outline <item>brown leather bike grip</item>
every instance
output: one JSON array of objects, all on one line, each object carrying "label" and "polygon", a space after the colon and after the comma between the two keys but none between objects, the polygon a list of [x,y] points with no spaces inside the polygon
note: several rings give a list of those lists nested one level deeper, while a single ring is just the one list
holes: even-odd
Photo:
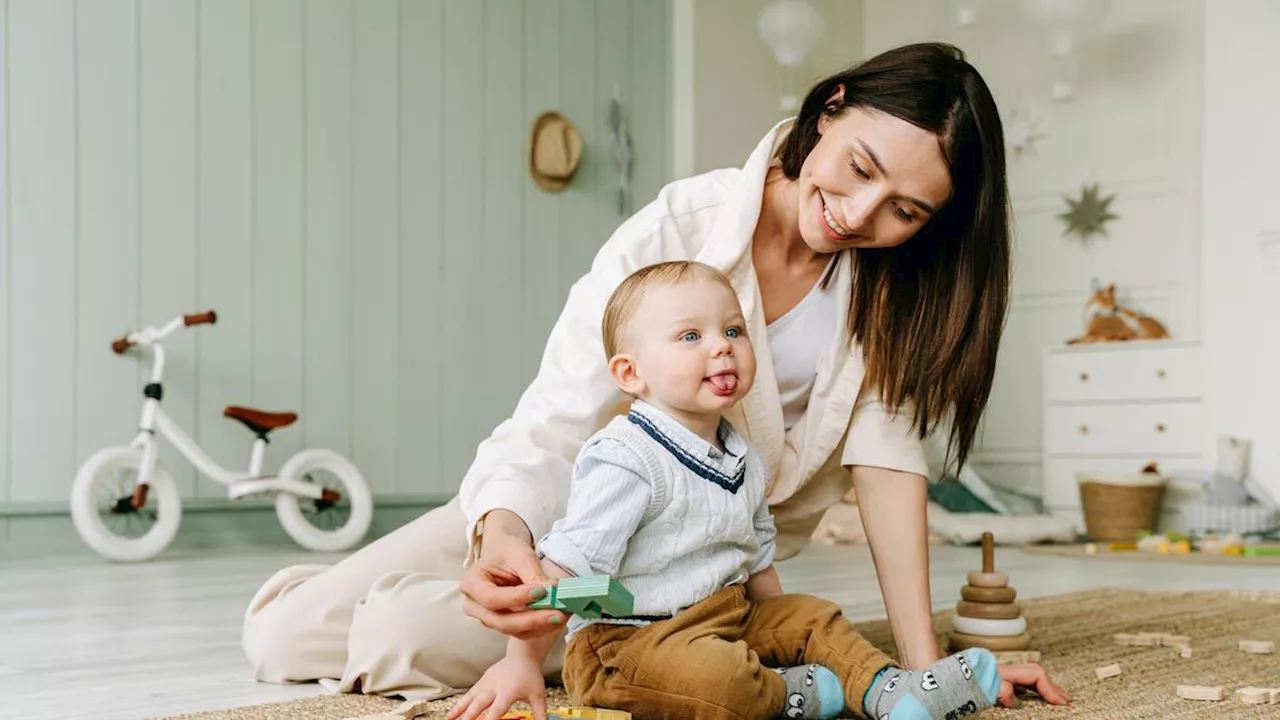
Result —
[{"label": "brown leather bike grip", "polygon": [[111,347],[116,354],[121,354],[134,344],[125,337],[122,337],[112,342]]},{"label": "brown leather bike grip", "polygon": [[201,313],[184,315],[184,322],[185,326],[191,326],[201,324],[212,324],[216,323],[216,312],[212,310]]}]

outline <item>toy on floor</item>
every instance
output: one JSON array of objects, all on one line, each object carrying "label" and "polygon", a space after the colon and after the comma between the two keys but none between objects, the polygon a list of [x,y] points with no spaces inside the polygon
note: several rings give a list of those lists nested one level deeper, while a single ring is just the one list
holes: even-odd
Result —
[{"label": "toy on floor", "polygon": [[[587,707],[567,707],[548,710],[547,720],[631,720],[631,714],[625,711],[610,709]],[[521,710],[522,711],[511,711],[502,716],[502,720],[533,720],[533,712]]]},{"label": "toy on floor", "polygon": [[557,609],[591,619],[598,619],[605,615],[616,617],[631,615],[634,605],[634,597],[618,580],[606,575],[563,578],[556,584],[546,586],[546,594],[540,599],[527,605],[532,609]]},{"label": "toy on floor", "polygon": [[1016,601],[1016,589],[1009,586],[1007,574],[994,570],[994,535],[987,531],[982,536],[982,572],[968,572],[966,585],[961,588],[961,599],[957,604],[950,637],[950,647],[954,652],[973,647],[982,647],[994,652],[1021,651],[1030,648],[1031,638],[1027,633],[1027,624]]}]

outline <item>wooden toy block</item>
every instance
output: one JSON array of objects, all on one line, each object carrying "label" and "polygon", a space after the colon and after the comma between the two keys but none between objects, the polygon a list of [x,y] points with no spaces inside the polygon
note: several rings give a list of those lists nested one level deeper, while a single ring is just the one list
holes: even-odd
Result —
[{"label": "wooden toy block", "polygon": [[1109,665],[1096,668],[1095,671],[1098,680],[1106,679],[1112,677],[1118,676],[1123,673],[1119,663],[1114,663]]},{"label": "wooden toy block", "polygon": [[[588,707],[566,707],[548,710],[548,720],[631,720],[632,716],[629,712],[611,709]],[[520,710],[518,711],[510,711],[502,716],[502,720],[533,720],[532,711]]]},{"label": "wooden toy block", "polygon": [[1036,663],[1041,662],[1041,653],[1038,651],[1005,651],[993,653],[996,658],[998,665]]},{"label": "wooden toy block", "polygon": [[1254,654],[1273,654],[1275,651],[1275,643],[1270,641],[1243,640],[1239,642],[1238,646],[1241,651]]},{"label": "wooden toy block", "polygon": [[561,579],[557,585],[548,585],[544,597],[527,605],[531,609],[557,609],[591,619],[597,619],[606,614],[616,617],[630,615],[634,606],[634,599],[630,592],[616,580],[608,575]]},{"label": "wooden toy block", "polygon": [[1221,701],[1223,698],[1223,688],[1219,686],[1184,685],[1178,684],[1176,690],[1178,697],[1189,700],[1208,701]]},{"label": "wooden toy block", "polygon": [[587,707],[568,707],[558,709],[554,712],[564,718],[574,718],[578,720],[631,720],[631,713],[624,711],[611,709]]},{"label": "wooden toy block", "polygon": [[1236,696],[1239,701],[1245,704],[1257,705],[1266,704],[1274,704],[1275,700],[1276,690],[1249,686],[1240,688],[1236,690]]},{"label": "wooden toy block", "polygon": [[1242,548],[1241,554],[1247,557],[1280,556],[1280,546],[1247,546]]}]

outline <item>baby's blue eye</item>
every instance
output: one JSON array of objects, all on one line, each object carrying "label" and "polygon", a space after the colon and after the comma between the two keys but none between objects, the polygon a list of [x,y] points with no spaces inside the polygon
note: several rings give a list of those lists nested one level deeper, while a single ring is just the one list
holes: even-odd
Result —
[{"label": "baby's blue eye", "polygon": [[732,327],[726,330],[726,336],[732,339],[737,338],[741,336],[741,330],[736,327]]},{"label": "baby's blue eye", "polygon": [[695,331],[690,331],[683,335],[682,339],[688,342],[695,342],[700,339],[700,335]]}]

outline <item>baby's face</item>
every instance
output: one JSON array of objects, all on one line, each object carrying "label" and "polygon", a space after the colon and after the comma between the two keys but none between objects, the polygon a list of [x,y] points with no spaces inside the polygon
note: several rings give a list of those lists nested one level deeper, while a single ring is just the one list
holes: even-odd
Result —
[{"label": "baby's face", "polygon": [[753,346],[746,333],[745,322],[737,297],[730,289],[714,281],[695,280],[674,285],[657,286],[645,295],[628,324],[626,351],[632,358],[636,376],[644,387],[640,395],[666,409],[697,414],[724,412],[747,394],[755,379],[756,363]]}]

